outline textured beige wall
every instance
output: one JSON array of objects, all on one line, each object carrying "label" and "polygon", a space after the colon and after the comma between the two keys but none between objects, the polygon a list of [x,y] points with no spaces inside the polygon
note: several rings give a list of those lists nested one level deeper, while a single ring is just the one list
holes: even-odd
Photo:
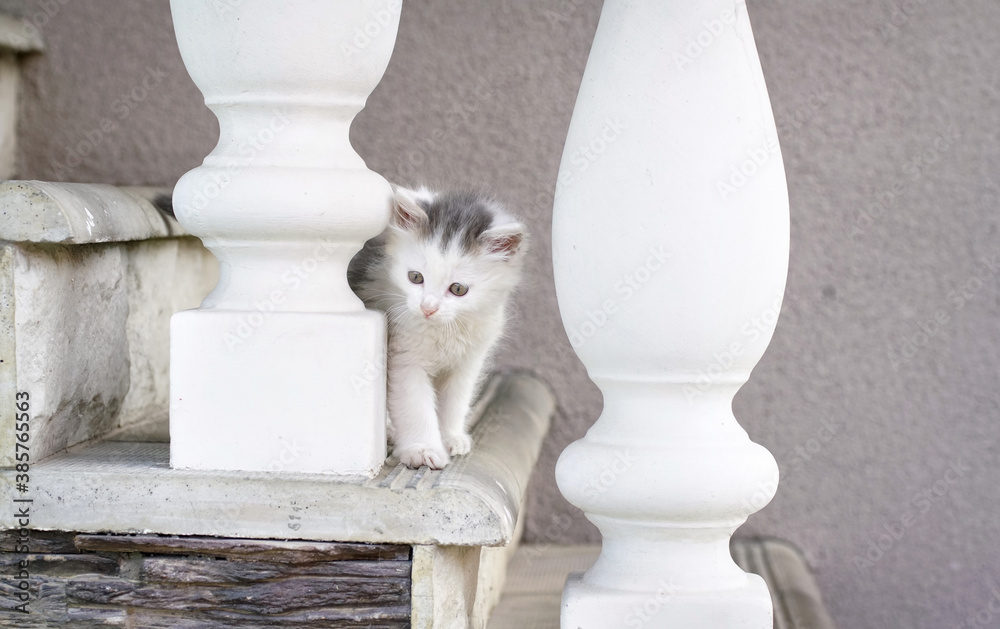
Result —
[{"label": "textured beige wall", "polygon": [[[784,477],[777,498],[742,531],[783,536],[807,550],[834,617],[841,627],[926,629],[957,626],[992,603],[991,579],[1000,582],[1000,381],[1000,292],[998,223],[1000,98],[1000,2],[984,0],[949,3],[933,0],[840,0],[822,3],[787,0],[750,0],[750,11],[779,126],[792,203],[791,268],[785,305],[772,346],[734,406],[743,426],[777,456]],[[549,208],[565,133],[600,8],[600,0],[407,0],[397,49],[388,73],[353,129],[353,142],[372,168],[399,182],[492,186],[529,219],[534,235],[535,272],[518,301],[518,321],[500,363],[535,369],[556,388],[561,406],[531,488],[529,539],[559,543],[598,539],[593,528],[559,497],[552,475],[557,454],[597,418],[602,400],[571,352],[557,315],[549,258]],[[50,50],[25,62],[26,81],[22,112],[21,177],[168,185],[212,149],[218,128],[180,64],[165,0],[110,3],[96,0],[29,0],[28,15],[59,5],[43,29]],[[68,152],[91,137],[96,147],[74,167],[67,166]],[[124,96],[145,80],[152,86],[141,100]],[[98,137],[104,118],[115,126]],[[664,42],[681,52],[688,42]],[[856,565],[869,552],[873,564]]]}]

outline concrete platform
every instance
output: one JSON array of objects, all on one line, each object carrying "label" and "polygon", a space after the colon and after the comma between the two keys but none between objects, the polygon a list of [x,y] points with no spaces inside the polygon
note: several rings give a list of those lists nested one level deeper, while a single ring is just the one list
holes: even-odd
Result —
[{"label": "concrete platform", "polygon": [[[440,471],[406,469],[390,457],[375,479],[350,479],[320,474],[264,473],[180,470],[170,469],[168,443],[105,442],[31,465],[28,492],[18,493],[13,469],[0,470],[0,494],[31,500],[29,529],[103,533],[136,533],[427,545],[500,546],[515,541],[515,530],[528,481],[555,408],[555,400],[546,386],[529,374],[517,373],[495,376],[474,409],[473,451]],[[0,530],[19,528],[12,509],[0,513]]]}]

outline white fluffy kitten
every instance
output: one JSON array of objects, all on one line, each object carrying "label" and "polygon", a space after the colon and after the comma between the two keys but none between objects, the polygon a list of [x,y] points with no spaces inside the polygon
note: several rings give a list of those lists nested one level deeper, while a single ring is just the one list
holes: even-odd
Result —
[{"label": "white fluffy kitten", "polygon": [[465,192],[436,194],[424,188],[415,191],[396,187],[390,227],[379,237],[370,241],[352,263],[349,275],[353,289],[369,306],[386,312],[388,324],[388,405],[393,452],[402,463],[412,468],[426,465],[433,469],[442,469],[453,456],[468,453],[472,445],[465,421],[486,361],[505,328],[507,299],[518,283],[526,245],[526,228],[490,196]]}]

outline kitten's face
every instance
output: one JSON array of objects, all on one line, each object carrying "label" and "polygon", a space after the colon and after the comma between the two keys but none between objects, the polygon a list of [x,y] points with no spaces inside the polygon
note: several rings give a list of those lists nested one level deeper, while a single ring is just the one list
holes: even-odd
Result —
[{"label": "kitten's face", "polygon": [[392,271],[392,278],[400,293],[406,296],[406,311],[410,317],[421,318],[431,323],[445,324],[465,316],[472,315],[483,307],[491,292],[488,287],[489,272],[476,258],[451,248],[443,251],[434,242],[422,242],[415,238],[403,236],[397,239],[397,253]]},{"label": "kitten's face", "polygon": [[446,199],[437,203],[432,196],[402,209],[398,208],[387,244],[387,253],[392,262],[389,269],[390,279],[401,295],[405,296],[405,313],[412,319],[434,325],[447,325],[453,322],[467,321],[504,303],[506,296],[516,283],[519,272],[523,226],[493,211],[469,210],[466,199]]}]

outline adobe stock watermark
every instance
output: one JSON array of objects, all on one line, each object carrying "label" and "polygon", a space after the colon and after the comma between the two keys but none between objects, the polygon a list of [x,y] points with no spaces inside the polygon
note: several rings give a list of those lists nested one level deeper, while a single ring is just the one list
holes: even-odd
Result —
[{"label": "adobe stock watermark", "polygon": [[784,476],[784,481],[795,475],[822,452],[826,444],[830,443],[838,435],[843,428],[830,418],[825,416],[819,419],[820,427],[815,437],[811,437],[801,444],[796,445],[784,460],[788,460],[789,470]]},{"label": "adobe stock watermark", "polygon": [[244,504],[241,502],[213,501],[210,505],[206,505],[208,519],[220,530],[225,531],[232,531],[241,529],[246,521],[245,515],[240,511]]},{"label": "adobe stock watermark", "polygon": [[792,478],[797,477],[804,468],[822,453],[826,446],[840,434],[844,427],[825,415],[819,419],[820,426],[814,436],[793,447],[787,455],[778,457],[778,461],[788,461],[788,471],[782,473],[778,483],[771,480],[759,483],[755,492],[744,500],[744,506],[748,512],[755,513],[765,507],[776,493],[780,483],[786,483]]},{"label": "adobe stock watermark", "polygon": [[217,15],[225,15],[236,10],[243,4],[245,0],[210,0],[213,7]]},{"label": "adobe stock watermark", "polygon": [[847,237],[853,243],[857,243],[868,229],[884,216],[907,191],[909,186],[923,178],[928,167],[935,166],[943,157],[961,138],[961,133],[957,126],[952,124],[933,139],[929,145],[903,163],[902,170],[905,178],[897,181],[887,188],[878,189],[874,195],[874,201],[857,210],[847,229]]},{"label": "adobe stock watermark", "polygon": [[543,16],[548,20],[550,27],[568,23],[572,17],[587,0],[560,0],[555,10],[547,9],[543,10]]},{"label": "adobe stock watermark", "polygon": [[69,4],[70,0],[39,0],[36,4],[38,10],[24,17],[24,22],[21,26],[19,34],[27,41],[35,40],[41,37],[40,29],[44,28],[61,10],[65,5]]},{"label": "adobe stock watermark", "polygon": [[966,618],[963,622],[958,625],[955,629],[977,629],[984,628],[992,624],[996,618],[1000,617],[1000,589],[991,576],[987,581],[991,596],[988,602],[979,609]]},{"label": "adobe stock watermark", "polygon": [[349,58],[359,54],[365,49],[376,39],[384,33],[401,13],[404,0],[389,0],[388,5],[384,8],[375,11],[362,27],[355,27],[354,36],[350,43],[341,43],[341,50],[345,56]]},{"label": "adobe stock watermark", "polygon": [[640,460],[629,450],[618,450],[615,454],[614,460],[604,469],[587,483],[583,493],[589,498],[595,499],[604,493],[616,483],[620,475],[631,469],[634,464]]},{"label": "adobe stock watermark", "polygon": [[901,2],[893,4],[889,17],[880,23],[877,29],[880,35],[887,40],[896,36],[900,33],[902,28],[906,26],[917,12],[927,3],[927,0],[902,0]]},{"label": "adobe stock watermark", "polygon": [[689,402],[699,397],[720,380],[722,376],[728,374],[735,361],[744,354],[748,346],[757,342],[765,333],[771,330],[776,326],[784,299],[783,294],[778,294],[769,306],[759,313],[751,317],[740,329],[740,338],[731,342],[727,347],[713,353],[711,362],[696,374],[693,382],[685,385],[683,390],[686,398]]},{"label": "adobe stock watermark", "polygon": [[674,583],[661,580],[658,585],[658,589],[641,605],[637,605],[630,609],[623,619],[626,626],[640,629],[653,620],[670,600],[673,599],[678,589]]},{"label": "adobe stock watermark", "polygon": [[759,170],[775,156],[780,154],[780,147],[776,138],[768,138],[762,146],[747,151],[745,159],[737,165],[733,166],[727,178],[717,181],[716,188],[722,199],[727,200],[747,184]]},{"label": "adobe stock watermark", "polygon": [[129,118],[133,111],[139,107],[162,83],[167,74],[159,65],[155,68],[147,66],[144,76],[129,90],[121,94],[111,104],[111,109],[115,116],[102,118],[97,125],[83,133],[84,138],[66,149],[62,162],[55,159],[50,160],[50,165],[54,170],[57,179],[64,179],[90,155],[105,142],[108,137],[120,129],[120,124]]},{"label": "adobe stock watermark", "polygon": [[541,537],[542,542],[534,541],[530,544],[523,544],[520,548],[519,552],[523,551],[524,558],[530,563],[542,555],[554,545],[562,545],[566,543],[566,535],[570,528],[573,520],[568,514],[560,513],[561,514],[552,515],[550,524],[541,531]]},{"label": "adobe stock watermark", "polygon": [[376,362],[366,361],[362,366],[360,373],[352,375],[350,380],[355,394],[360,394],[366,389],[372,386],[377,380],[381,380],[387,369],[387,352],[379,352],[377,357]]},{"label": "adobe stock watermark", "polygon": [[606,119],[603,127],[599,133],[589,141],[578,147],[569,157],[570,168],[562,169],[558,175],[556,188],[554,197],[558,198],[566,186],[570,185],[577,176],[583,173],[605,153],[608,149],[622,134],[627,128],[618,117]]},{"label": "adobe stock watermark", "polygon": [[228,350],[232,352],[252,337],[257,330],[265,324],[268,319],[278,311],[278,307],[286,301],[289,294],[299,289],[305,281],[320,268],[321,264],[329,258],[332,252],[337,252],[340,248],[338,242],[324,239],[317,243],[310,256],[288,269],[281,277],[282,287],[273,289],[262,298],[254,302],[254,310],[240,315],[234,328],[224,333],[223,340]]},{"label": "adobe stock watermark", "polygon": [[[299,443],[294,437],[290,442],[280,438],[278,440],[281,446],[274,458],[263,468],[267,472],[282,472],[292,465],[304,455],[309,454],[309,449]],[[292,513],[288,514],[286,524],[287,528],[292,531],[297,531],[301,529],[303,522],[302,508],[293,502],[290,506]]]},{"label": "adobe stock watermark", "polygon": [[831,92],[828,87],[813,89],[803,104],[791,109],[783,109],[775,112],[775,118],[776,126],[780,136],[790,136],[801,129],[820,111],[828,104]]},{"label": "adobe stock watermark", "polygon": [[586,314],[587,320],[571,327],[567,331],[570,342],[574,349],[580,348],[611,320],[622,305],[643,289],[655,274],[664,267],[670,256],[660,246],[652,246],[647,250],[648,254],[644,262],[618,280],[613,287],[614,297],[609,297],[602,302],[599,308],[591,309]]},{"label": "adobe stock watermark", "polygon": [[268,124],[243,138],[237,145],[236,150],[243,160],[229,159],[221,170],[217,168],[211,168],[211,181],[205,183],[201,190],[195,191],[191,200],[191,205],[198,210],[205,210],[249,165],[274,141],[278,134],[290,125],[290,120],[282,110],[274,110],[272,117],[268,120]]},{"label": "adobe stock watermark", "polygon": [[927,515],[933,506],[943,500],[949,493],[954,485],[973,469],[959,459],[951,462],[942,476],[931,484],[914,493],[908,503],[909,508],[898,516],[887,521],[875,535],[869,539],[864,553],[856,555],[852,558],[853,568],[860,574],[865,574],[869,571],[906,536],[908,531]]},{"label": "adobe stock watermark", "polygon": [[478,112],[483,103],[491,99],[496,94],[496,88],[483,77],[479,77],[475,85],[467,88],[462,86],[464,92],[452,100],[451,107],[444,115],[443,124],[427,135],[405,153],[406,161],[399,166],[398,171],[402,177],[412,179],[433,153],[443,149],[442,143],[453,132],[460,128],[471,123],[471,116]]},{"label": "adobe stock watermark", "polygon": [[954,313],[960,311],[981,292],[987,283],[996,278],[1000,267],[1000,255],[994,254],[990,256],[983,256],[974,274],[946,295],[946,305],[936,310],[933,316],[925,318],[917,324],[917,329],[903,334],[898,342],[889,344],[888,358],[893,370],[898,372],[903,365],[913,360],[923,348],[927,347],[932,339],[950,322]]},{"label": "adobe stock watermark", "polygon": [[301,456],[309,452],[308,448],[302,445],[295,439],[289,442],[279,439],[281,446],[274,458],[264,467],[264,471],[279,472],[283,471],[298,460]]},{"label": "adobe stock watermark", "polygon": [[[504,406],[493,405],[491,404],[478,420],[469,428],[477,442],[484,439],[489,436],[494,434],[506,426],[511,416]],[[484,392],[479,395],[486,395]]]},{"label": "adobe stock watermark", "polygon": [[702,22],[703,29],[686,41],[683,50],[675,53],[673,58],[678,69],[682,70],[691,65],[718,39],[727,28],[736,25],[736,13],[731,9],[725,9],[716,17]]}]

